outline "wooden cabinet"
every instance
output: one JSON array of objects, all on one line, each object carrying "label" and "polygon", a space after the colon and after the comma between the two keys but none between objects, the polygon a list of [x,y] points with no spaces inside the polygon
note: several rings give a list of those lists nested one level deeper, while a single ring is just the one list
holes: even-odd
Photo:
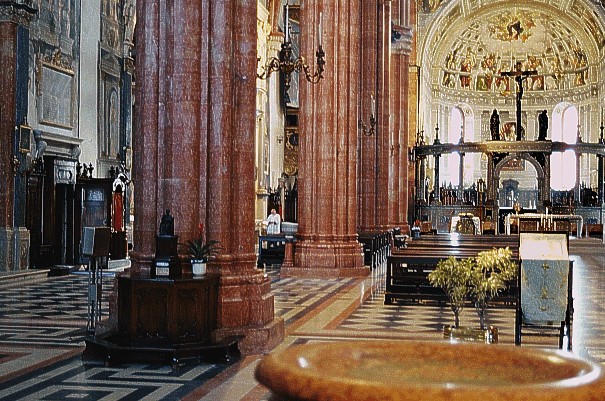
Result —
[{"label": "wooden cabinet", "polygon": [[220,276],[208,274],[200,278],[168,279],[133,278],[129,276],[119,276],[118,281],[118,331],[121,337],[129,346],[145,346],[172,347],[184,345],[209,343],[211,339],[211,334],[217,327],[218,281]]}]

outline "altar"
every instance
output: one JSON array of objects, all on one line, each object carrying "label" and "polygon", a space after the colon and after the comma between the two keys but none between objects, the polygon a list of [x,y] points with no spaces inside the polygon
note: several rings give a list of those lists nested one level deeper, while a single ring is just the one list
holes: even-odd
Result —
[{"label": "altar", "polygon": [[450,232],[457,232],[469,234],[473,234],[477,235],[481,234],[481,222],[479,217],[473,216],[452,216],[450,223]]},{"label": "altar", "polygon": [[511,230],[511,225],[517,225],[521,231],[530,231],[534,232],[547,231],[568,231],[572,222],[576,223],[577,238],[582,238],[583,217],[580,215],[567,215],[535,213],[526,213],[524,214],[510,214],[505,217],[505,233],[510,236]]}]

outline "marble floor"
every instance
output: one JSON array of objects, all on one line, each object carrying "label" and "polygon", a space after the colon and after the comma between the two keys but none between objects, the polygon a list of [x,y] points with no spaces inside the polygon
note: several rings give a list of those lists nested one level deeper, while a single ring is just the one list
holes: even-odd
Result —
[{"label": "marble floor", "polygon": [[[145,364],[130,364],[117,367],[89,366],[82,363],[87,317],[87,276],[80,274],[50,278],[43,274],[15,277],[0,275],[0,400],[62,400],[69,399],[92,400],[268,400],[270,396],[267,389],[254,380],[254,370],[262,355],[247,356],[229,363],[188,364],[178,368]],[[285,319],[286,337],[278,349],[301,343],[322,341],[397,340],[411,340],[444,341],[441,332],[443,324],[452,324],[453,316],[448,306],[407,304],[383,306],[385,278],[383,265],[363,279],[318,280],[310,279],[279,279],[279,269],[266,271],[273,281],[276,315]],[[573,353],[605,363],[605,324],[603,311],[605,298],[605,247],[600,239],[584,238],[570,240],[570,251],[574,266],[574,286]],[[488,310],[488,323],[499,327],[499,344],[514,344],[514,313],[512,309],[494,308]],[[524,346],[557,347],[557,337],[524,337]],[[461,323],[465,325],[477,325],[476,313],[470,307],[462,312]],[[105,280],[105,293],[111,280]]]}]

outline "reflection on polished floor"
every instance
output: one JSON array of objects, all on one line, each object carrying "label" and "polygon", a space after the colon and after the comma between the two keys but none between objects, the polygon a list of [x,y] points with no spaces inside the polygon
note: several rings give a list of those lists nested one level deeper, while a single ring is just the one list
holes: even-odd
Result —
[{"label": "reflection on polished floor", "polygon": [[[87,277],[83,274],[52,278],[39,274],[30,276],[28,280],[0,276],[0,400],[61,400],[74,398],[88,400],[268,400],[268,390],[254,380],[254,368],[262,356],[248,356],[232,363],[187,365],[174,370],[169,367],[144,364],[131,364],[118,367],[85,367],[81,360],[87,315],[86,298]],[[266,271],[273,279],[272,289],[275,295],[275,311],[286,321],[286,337],[278,350],[293,344],[318,341],[411,340],[443,341],[440,328],[454,320],[448,306],[430,305],[383,305],[384,271],[383,266],[364,279],[319,280],[279,279],[279,270]],[[574,289],[573,353],[605,363],[605,323],[602,319],[605,305],[605,247],[599,238],[570,240],[570,251],[574,266]],[[514,344],[514,310],[493,308],[488,310],[488,322],[500,329],[500,344]],[[524,346],[557,347],[557,337],[541,337],[524,338]],[[474,310],[464,309],[460,323],[467,325],[477,325]]]}]

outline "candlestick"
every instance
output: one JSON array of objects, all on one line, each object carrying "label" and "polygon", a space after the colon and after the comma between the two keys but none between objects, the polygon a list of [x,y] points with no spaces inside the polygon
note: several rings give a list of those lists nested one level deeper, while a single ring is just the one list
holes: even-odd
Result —
[{"label": "candlestick", "polygon": [[290,4],[286,3],[285,10],[285,23],[284,27],[285,35],[285,41],[288,42],[289,40],[289,5]]},{"label": "candlestick", "polygon": [[320,11],[319,18],[318,32],[319,48],[323,47],[322,46],[322,38],[323,34],[322,29],[322,17],[323,13],[321,12]]}]

